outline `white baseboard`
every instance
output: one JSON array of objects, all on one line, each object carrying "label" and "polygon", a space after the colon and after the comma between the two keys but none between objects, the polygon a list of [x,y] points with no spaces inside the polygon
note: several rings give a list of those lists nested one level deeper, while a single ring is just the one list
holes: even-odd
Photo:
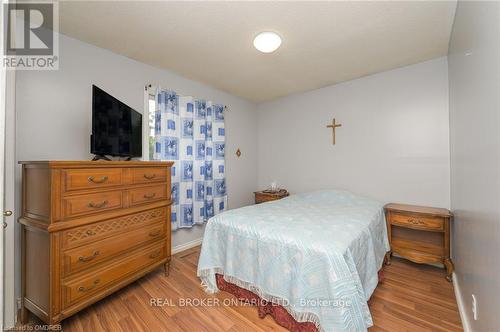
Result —
[{"label": "white baseboard", "polygon": [[464,331],[465,332],[471,332],[471,330],[470,325],[468,320],[468,316],[466,313],[466,309],[461,292],[457,277],[455,272],[453,272],[452,276],[454,291],[461,320]]},{"label": "white baseboard", "polygon": [[176,254],[183,251],[190,249],[197,246],[201,245],[203,238],[199,238],[174,247],[172,249],[172,254]]}]

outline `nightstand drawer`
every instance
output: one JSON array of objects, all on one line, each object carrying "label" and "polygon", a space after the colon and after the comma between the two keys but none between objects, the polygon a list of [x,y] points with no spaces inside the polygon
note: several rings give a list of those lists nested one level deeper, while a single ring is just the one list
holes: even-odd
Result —
[{"label": "nightstand drawer", "polygon": [[255,202],[256,204],[273,201],[278,200],[279,200],[288,196],[289,196],[288,190],[282,189],[280,191],[276,192],[272,192],[262,191],[254,192],[255,198]]},{"label": "nightstand drawer", "polygon": [[444,222],[443,218],[435,217],[419,216],[413,215],[411,216],[402,214],[392,213],[390,219],[391,224],[403,226],[416,229],[429,230],[440,231],[444,231]]},{"label": "nightstand drawer", "polygon": [[277,196],[261,195],[255,195],[255,203],[257,204],[265,202],[273,201],[281,199],[282,198]]}]

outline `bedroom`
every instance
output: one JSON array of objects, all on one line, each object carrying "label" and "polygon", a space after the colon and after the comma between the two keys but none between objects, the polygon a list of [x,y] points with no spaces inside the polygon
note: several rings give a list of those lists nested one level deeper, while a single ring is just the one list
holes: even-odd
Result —
[{"label": "bedroom", "polygon": [[[500,296],[499,245],[499,139],[498,135],[500,6],[498,2],[439,1],[295,2],[89,2],[81,1],[30,3],[3,1],[2,48],[2,97],[2,208],[6,227],[2,228],[2,325],[6,328],[61,328],[68,331],[193,330],[359,331],[443,330],[496,331],[500,326],[497,310]],[[114,159],[92,161],[93,157]]]}]

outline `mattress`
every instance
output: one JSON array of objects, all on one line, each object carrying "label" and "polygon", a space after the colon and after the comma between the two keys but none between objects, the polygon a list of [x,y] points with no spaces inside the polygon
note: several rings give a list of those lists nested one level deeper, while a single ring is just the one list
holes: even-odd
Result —
[{"label": "mattress", "polygon": [[378,283],[378,271],[382,266],[385,254],[389,249],[383,206],[380,202],[345,191],[329,190],[293,195],[281,200],[227,211],[210,219],[206,227],[198,267],[198,274],[207,292],[217,292],[216,274],[223,274],[225,280],[254,293],[266,300],[281,305],[299,322],[313,322],[320,331],[364,331],[373,324],[367,302]]}]

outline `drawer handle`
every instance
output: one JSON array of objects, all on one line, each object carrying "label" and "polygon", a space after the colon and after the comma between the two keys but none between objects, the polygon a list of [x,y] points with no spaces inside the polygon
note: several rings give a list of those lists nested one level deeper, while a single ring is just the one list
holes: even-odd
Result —
[{"label": "drawer handle", "polygon": [[151,199],[155,197],[156,195],[156,193],[151,193],[153,194],[144,194],[143,198],[144,197],[146,199]]},{"label": "drawer handle", "polygon": [[144,174],[144,178],[150,180],[154,179],[156,176],[156,174]]},{"label": "drawer handle", "polygon": [[93,285],[89,287],[80,286],[78,289],[78,291],[82,292],[86,292],[91,290],[95,288],[100,281],[101,280],[97,279],[93,282]]},{"label": "drawer handle", "polygon": [[96,233],[95,232],[91,230],[88,230],[87,229],[86,234],[90,236],[96,235]]},{"label": "drawer handle", "polygon": [[91,208],[101,208],[105,207],[108,203],[107,199],[102,202],[97,204],[93,202],[89,202],[88,207]]},{"label": "drawer handle", "polygon": [[99,179],[95,179],[93,176],[89,176],[88,179],[88,181],[94,183],[98,184],[106,182],[108,180],[108,176],[103,176]]},{"label": "drawer handle", "polygon": [[408,220],[411,224],[416,225],[420,225],[424,224],[424,222],[420,220],[414,219],[410,219]]},{"label": "drawer handle", "polygon": [[155,253],[150,254],[149,258],[150,257],[152,259],[157,258],[159,256],[161,252],[160,251],[156,251]]},{"label": "drawer handle", "polygon": [[77,259],[81,262],[87,262],[92,260],[97,257],[100,253],[98,250],[94,252],[91,256],[85,257],[82,256]]},{"label": "drawer handle", "polygon": [[153,237],[158,236],[161,232],[162,231],[158,230],[154,232],[151,232],[150,231],[149,236]]}]

